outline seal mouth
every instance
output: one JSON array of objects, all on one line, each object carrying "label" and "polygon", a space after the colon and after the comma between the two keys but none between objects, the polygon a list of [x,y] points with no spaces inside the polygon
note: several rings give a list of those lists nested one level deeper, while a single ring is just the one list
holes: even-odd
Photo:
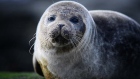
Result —
[{"label": "seal mouth", "polygon": [[63,45],[63,46],[68,44],[69,42],[69,40],[65,38],[61,35],[59,35],[55,38],[52,38],[52,43],[56,45],[57,44],[59,46]]}]

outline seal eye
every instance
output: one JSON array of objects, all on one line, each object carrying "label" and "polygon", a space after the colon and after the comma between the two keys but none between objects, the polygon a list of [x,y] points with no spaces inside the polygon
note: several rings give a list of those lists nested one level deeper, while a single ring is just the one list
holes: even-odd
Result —
[{"label": "seal eye", "polygon": [[73,23],[78,23],[79,21],[78,17],[74,16],[75,17],[70,18],[70,21]]},{"label": "seal eye", "polygon": [[54,21],[56,17],[54,16],[50,16],[48,19],[48,21],[52,21],[50,22]]}]

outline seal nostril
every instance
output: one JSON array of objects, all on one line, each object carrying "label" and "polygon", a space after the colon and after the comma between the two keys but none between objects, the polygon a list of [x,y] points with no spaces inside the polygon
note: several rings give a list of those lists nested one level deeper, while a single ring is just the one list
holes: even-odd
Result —
[{"label": "seal nostril", "polygon": [[63,26],[66,26],[63,24],[58,24],[58,25],[61,30]]}]

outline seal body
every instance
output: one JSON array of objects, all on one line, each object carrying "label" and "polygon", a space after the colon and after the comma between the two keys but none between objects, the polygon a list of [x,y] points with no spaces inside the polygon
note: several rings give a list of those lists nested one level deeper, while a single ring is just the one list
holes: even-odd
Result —
[{"label": "seal body", "polygon": [[33,63],[35,71],[39,74],[43,76],[47,79],[140,79],[140,25],[132,19],[118,12],[101,10],[95,11],[88,11],[85,7],[80,4],[76,2],[70,1],[62,1],[54,4],[49,7],[44,13],[41,18],[37,28],[35,45],[34,50]]}]

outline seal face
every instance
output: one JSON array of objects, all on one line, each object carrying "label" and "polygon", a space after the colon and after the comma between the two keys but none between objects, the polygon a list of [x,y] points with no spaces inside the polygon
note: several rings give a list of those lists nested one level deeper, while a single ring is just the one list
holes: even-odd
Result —
[{"label": "seal face", "polygon": [[[73,42],[77,44],[77,42],[79,42],[82,38],[83,35],[85,31],[85,27],[82,19],[81,16],[75,15],[70,14],[65,12],[65,8],[64,10],[61,10],[65,13],[59,12],[57,14],[49,15],[47,18],[46,16],[47,20],[46,25],[48,25],[44,27],[47,29],[49,29],[47,35],[50,39],[49,41],[53,44],[53,46],[59,47],[63,47],[63,46],[71,44],[76,45],[74,44],[73,43]],[[66,19],[66,16],[70,16],[68,17]],[[78,38],[79,38],[79,40],[75,40]]]},{"label": "seal face", "polygon": [[85,7],[78,3],[73,1],[62,1],[53,4],[45,11],[41,18],[37,28],[35,46],[35,50],[33,58],[33,63],[35,71],[39,74],[43,76],[47,79],[140,79],[139,72],[140,74],[140,25],[132,19],[120,13],[112,11],[100,10],[102,11],[88,11]]}]

